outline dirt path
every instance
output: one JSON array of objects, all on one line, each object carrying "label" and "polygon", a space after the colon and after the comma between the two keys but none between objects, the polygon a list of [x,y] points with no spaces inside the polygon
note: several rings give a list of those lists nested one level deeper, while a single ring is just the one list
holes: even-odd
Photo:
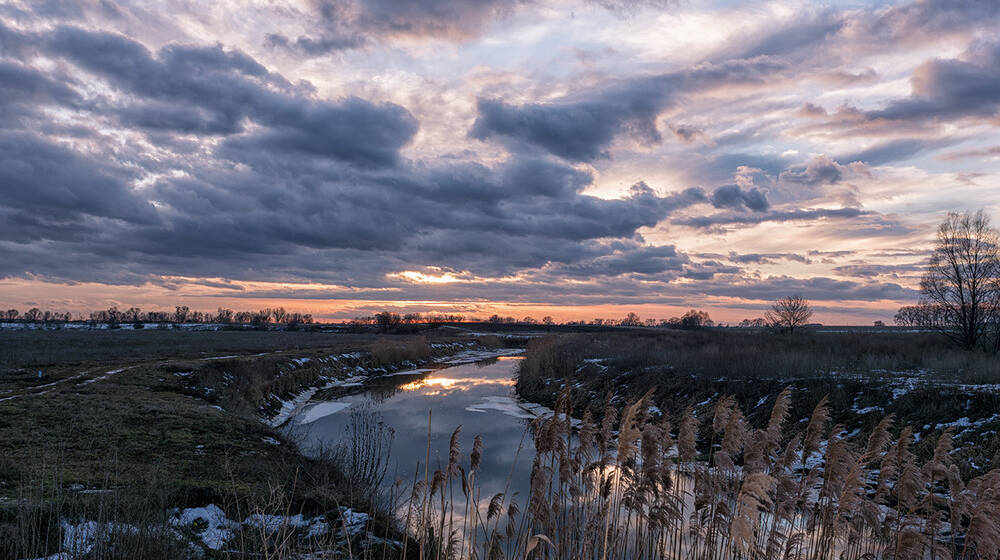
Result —
[{"label": "dirt path", "polygon": [[[129,370],[148,365],[163,365],[172,360],[161,360],[145,361],[105,371],[101,368],[91,368],[55,381],[18,390],[10,389],[0,393],[0,403],[26,397],[43,395],[67,385],[72,382],[78,381],[75,386],[80,387],[104,381],[111,377]],[[199,358],[200,361],[208,361],[262,356],[277,353],[275,352],[254,353],[250,354],[217,356]]]}]

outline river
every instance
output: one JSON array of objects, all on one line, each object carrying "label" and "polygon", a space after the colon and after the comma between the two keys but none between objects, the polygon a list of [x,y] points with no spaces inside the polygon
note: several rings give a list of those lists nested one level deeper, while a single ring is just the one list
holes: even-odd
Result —
[{"label": "river", "polygon": [[[480,362],[376,378],[335,399],[310,402],[287,425],[291,434],[301,441],[307,452],[334,446],[343,439],[352,423],[351,411],[362,410],[371,412],[393,431],[386,480],[411,482],[417,464],[423,464],[427,452],[428,412],[431,412],[430,469],[443,469],[448,461],[449,440],[456,427],[461,426],[462,465],[467,469],[474,436],[481,434],[485,449],[476,479],[483,499],[503,491],[514,467],[510,491],[520,493],[519,501],[526,501],[530,468],[534,453],[532,437],[524,437],[528,423],[540,408],[520,401],[514,393],[516,371],[522,357],[504,356]],[[516,453],[523,440],[523,450]]]}]

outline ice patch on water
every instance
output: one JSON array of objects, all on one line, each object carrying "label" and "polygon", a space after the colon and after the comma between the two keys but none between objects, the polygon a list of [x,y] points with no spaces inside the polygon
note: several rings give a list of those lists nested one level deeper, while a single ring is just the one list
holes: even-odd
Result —
[{"label": "ice patch on water", "polygon": [[525,409],[518,401],[511,397],[494,396],[483,397],[483,402],[468,406],[465,410],[472,412],[477,412],[498,411],[509,416],[526,419],[533,419],[537,416]]}]

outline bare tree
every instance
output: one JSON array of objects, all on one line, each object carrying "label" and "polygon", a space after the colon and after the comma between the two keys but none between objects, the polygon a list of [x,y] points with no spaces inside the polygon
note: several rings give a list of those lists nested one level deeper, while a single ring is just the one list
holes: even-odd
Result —
[{"label": "bare tree", "polygon": [[629,312],[627,316],[619,322],[619,326],[630,327],[637,327],[642,326],[642,322],[640,318],[637,314],[633,312]]},{"label": "bare tree", "polygon": [[388,311],[385,311],[374,314],[375,321],[380,331],[388,331],[397,328],[401,324],[402,320],[401,316],[396,313]]},{"label": "bare tree", "polygon": [[989,217],[982,209],[974,213],[949,213],[938,229],[936,246],[921,282],[921,305],[934,307],[940,314],[940,324],[927,326],[935,327],[961,347],[971,349],[981,346],[996,353],[1000,338],[996,337],[997,307],[1000,302],[1000,241],[997,230],[991,226]]},{"label": "bare tree", "polygon": [[216,322],[224,324],[228,324],[233,322],[234,315],[234,311],[231,309],[219,307],[216,314],[215,318]]},{"label": "bare tree", "polygon": [[693,309],[685,313],[679,320],[677,326],[678,328],[687,329],[689,330],[712,326],[714,323],[707,312]]},{"label": "bare tree", "polygon": [[765,313],[765,321],[774,328],[792,333],[797,328],[806,324],[813,315],[813,311],[807,301],[800,295],[796,294],[778,300],[772,305],[771,309]]},{"label": "bare tree", "polygon": [[140,323],[142,317],[142,313],[140,308],[134,306],[127,309],[124,313],[124,320],[131,323],[136,324]]}]

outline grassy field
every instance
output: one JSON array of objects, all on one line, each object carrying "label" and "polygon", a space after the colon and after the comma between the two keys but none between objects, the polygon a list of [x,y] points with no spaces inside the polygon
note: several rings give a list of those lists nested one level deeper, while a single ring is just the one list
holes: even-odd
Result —
[{"label": "grassy field", "polygon": [[[266,502],[273,511],[320,515],[347,506],[373,512],[372,491],[349,484],[333,461],[301,455],[297,443],[260,420],[285,398],[319,380],[340,375],[339,368],[386,367],[402,360],[428,360],[447,351],[438,345],[458,340],[452,335],[407,336],[294,332],[42,330],[36,331],[0,331],[0,543],[24,542],[15,549],[0,548],[0,558],[42,556],[58,550],[61,518],[120,519],[140,512],[217,504],[229,511],[253,511]],[[26,503],[44,513],[26,517]],[[341,365],[329,356],[352,356]],[[156,549],[170,558],[170,546]]]},{"label": "grassy field", "polygon": [[0,371],[17,368],[60,367],[84,364],[145,360],[160,358],[191,358],[229,354],[237,354],[330,347],[361,348],[371,345],[375,340],[374,335],[336,333],[238,330],[226,331],[145,330],[113,330],[54,329],[50,330],[0,330]]}]

